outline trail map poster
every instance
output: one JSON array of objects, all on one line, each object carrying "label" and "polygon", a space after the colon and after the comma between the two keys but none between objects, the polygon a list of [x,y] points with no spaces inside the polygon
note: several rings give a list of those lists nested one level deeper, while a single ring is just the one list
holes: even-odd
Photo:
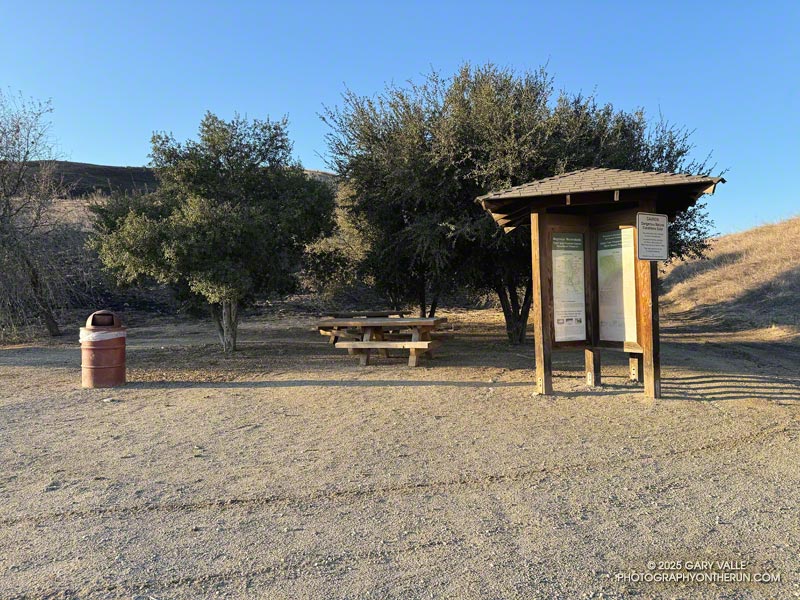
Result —
[{"label": "trail map poster", "polygon": [[552,257],[553,265],[553,301],[555,342],[586,340],[586,318],[584,284],[584,237],[582,233],[553,233]]},{"label": "trail map poster", "polygon": [[624,229],[599,233],[597,257],[598,273],[599,328],[600,340],[637,342],[635,266],[633,227]]}]

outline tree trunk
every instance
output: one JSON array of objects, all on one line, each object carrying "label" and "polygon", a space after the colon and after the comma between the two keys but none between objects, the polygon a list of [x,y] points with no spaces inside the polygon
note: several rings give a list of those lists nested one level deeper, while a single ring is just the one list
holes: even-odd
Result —
[{"label": "tree trunk", "polygon": [[217,330],[218,338],[220,342],[224,348],[224,330],[222,324],[222,310],[221,305],[217,304],[209,304],[210,312],[215,325]]},{"label": "tree trunk", "polygon": [[505,282],[498,280],[495,286],[495,290],[498,295],[504,314],[507,334],[509,341],[512,345],[518,345],[525,342],[529,313],[532,301],[532,282],[527,280],[524,294],[521,304],[518,295],[517,279],[513,278]]},{"label": "tree trunk", "polygon": [[39,316],[43,319],[46,329],[51,337],[56,337],[62,335],[47,295],[47,291],[43,284],[37,267],[22,249],[18,248],[19,255],[25,265],[34,300],[40,312]]},{"label": "tree trunk", "polygon": [[236,350],[238,323],[238,302],[234,301],[223,301],[222,306],[223,347],[225,353],[231,353]]},{"label": "tree trunk", "polygon": [[238,302],[227,300],[219,304],[211,304],[211,314],[217,328],[218,336],[225,353],[231,353],[236,350],[237,345],[238,327],[239,318],[238,313]]},{"label": "tree trunk", "polygon": [[439,291],[435,292],[431,302],[430,308],[428,314],[428,318],[434,318],[435,314],[438,304],[438,292]]},{"label": "tree trunk", "polygon": [[420,318],[425,318],[426,316],[427,301],[426,300],[426,283],[424,278],[420,278],[418,285],[418,294],[419,314]]}]

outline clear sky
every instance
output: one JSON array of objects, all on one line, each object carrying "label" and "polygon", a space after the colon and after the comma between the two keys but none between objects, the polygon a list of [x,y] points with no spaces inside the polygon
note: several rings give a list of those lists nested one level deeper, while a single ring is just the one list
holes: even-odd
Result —
[{"label": "clear sky", "polygon": [[625,109],[644,108],[655,117],[659,111],[672,122],[694,129],[698,157],[711,151],[719,168],[727,168],[727,181],[709,201],[710,214],[723,233],[800,214],[800,193],[796,192],[800,158],[800,7],[798,1],[654,2],[467,2],[404,1],[384,2],[108,2],[53,2],[5,0],[0,5],[0,87],[41,99],[52,98],[54,135],[66,160],[117,165],[142,165],[148,163],[149,139],[154,130],[172,131],[180,140],[193,136],[206,109],[228,119],[235,111],[255,117],[288,115],[295,154],[307,168],[325,169],[325,127],[318,117],[323,105],[337,105],[346,86],[360,94],[375,94],[388,82],[403,82],[434,69],[452,74],[462,62],[492,62],[524,71],[546,63],[560,89],[598,93],[600,99]]}]

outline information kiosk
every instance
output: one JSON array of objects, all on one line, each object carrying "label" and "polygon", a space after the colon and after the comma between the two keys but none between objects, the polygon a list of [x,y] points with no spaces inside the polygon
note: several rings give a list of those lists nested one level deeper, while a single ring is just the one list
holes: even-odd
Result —
[{"label": "information kiosk", "polygon": [[600,349],[611,349],[629,353],[630,379],[644,383],[645,396],[660,398],[660,374],[657,263],[668,258],[668,223],[705,193],[711,194],[723,178],[680,174],[595,168],[571,172],[482,196],[478,200],[506,232],[530,223],[532,244],[533,306],[537,392],[552,395],[551,349],[582,347],[585,353],[586,381],[589,386],[601,386]]}]

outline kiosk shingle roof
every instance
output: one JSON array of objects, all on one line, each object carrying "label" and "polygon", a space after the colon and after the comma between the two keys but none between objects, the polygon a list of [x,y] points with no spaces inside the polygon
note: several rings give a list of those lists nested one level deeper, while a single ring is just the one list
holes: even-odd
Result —
[{"label": "kiosk shingle roof", "polygon": [[713,185],[724,180],[724,178],[673,173],[637,171],[601,168],[588,168],[562,174],[487,194],[478,198],[478,200],[512,199],[512,198],[535,197],[592,192],[692,184],[704,184]]},{"label": "kiosk shingle roof", "polygon": [[561,204],[587,207],[612,204],[621,199],[620,206],[638,194],[652,192],[658,199],[658,208],[673,218],[676,213],[694,204],[698,197],[706,193],[713,193],[717,183],[725,182],[724,178],[675,173],[638,171],[602,168],[589,168],[569,172],[483,195],[476,199],[507,232],[529,220],[531,210],[556,206]]}]

